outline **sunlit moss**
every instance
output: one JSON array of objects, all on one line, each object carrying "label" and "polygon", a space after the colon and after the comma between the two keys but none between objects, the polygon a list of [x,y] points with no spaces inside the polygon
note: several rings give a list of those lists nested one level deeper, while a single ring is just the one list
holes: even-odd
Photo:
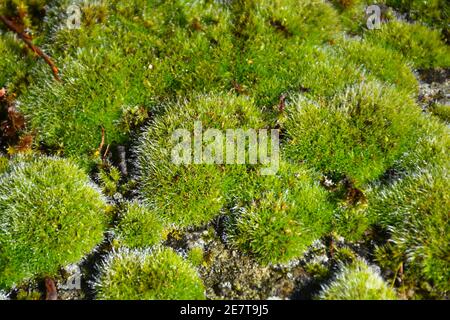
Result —
[{"label": "sunlit moss", "polygon": [[415,138],[415,125],[420,115],[420,109],[409,96],[392,87],[384,86],[375,82],[368,82],[350,88],[343,93],[339,94],[330,102],[313,102],[301,97],[288,107],[289,117],[286,126],[289,141],[286,146],[286,153],[289,158],[299,161],[304,161],[308,164],[327,174],[350,177],[358,186],[378,177],[382,174],[412,145]]},{"label": "sunlit moss", "polygon": [[144,251],[120,250],[109,255],[100,267],[100,274],[94,286],[97,292],[97,299],[106,300],[197,300],[204,299],[204,287],[194,268],[180,256],[171,249],[156,249],[152,252]]},{"label": "sunlit moss", "polygon": [[40,158],[24,161],[16,159],[0,177],[0,223],[2,227],[0,231],[0,287],[9,287],[33,276],[54,275],[59,268],[67,264],[77,262],[103,240],[103,233],[107,223],[106,204],[104,199],[99,192],[91,183],[85,173],[71,162],[66,160],[55,158]]},{"label": "sunlit moss", "polygon": [[409,175],[388,187],[375,188],[369,195],[369,211],[376,221],[390,231],[392,245],[391,250],[393,256],[401,256],[405,264],[405,273],[417,279],[424,275],[432,285],[444,292],[449,289],[448,280],[450,269],[448,264],[449,238],[449,231],[448,214],[450,206],[450,199],[448,194],[449,184],[448,163],[443,167],[424,169],[417,173]]},{"label": "sunlit moss", "polygon": [[125,204],[115,231],[117,240],[123,245],[130,248],[141,248],[150,247],[156,244],[162,240],[163,232],[163,224],[160,217],[153,211],[146,208],[142,205],[136,202],[133,202]]},{"label": "sunlit moss", "polygon": [[328,285],[323,286],[322,291],[319,296],[320,299],[329,300],[396,300],[396,294],[381,277],[377,271],[373,267],[368,265],[364,260],[359,260],[349,265],[343,265],[335,279]]},{"label": "sunlit moss", "polygon": [[253,185],[250,192],[254,193],[246,199],[239,199],[239,194],[237,197],[228,231],[231,243],[254,256],[263,263],[272,263],[285,262],[302,255],[308,246],[315,240],[323,236],[330,231],[333,208],[327,201],[326,191],[316,183],[308,171],[303,168],[284,163],[277,175],[261,177],[249,176]]},{"label": "sunlit moss", "polygon": [[413,63],[414,67],[419,68],[433,68],[440,67],[444,68],[450,66],[450,48],[442,41],[440,32],[430,29],[425,26],[418,24],[411,24],[404,22],[396,21],[392,21],[381,25],[381,29],[368,30],[365,34],[365,38],[374,43],[399,52],[407,59]]},{"label": "sunlit moss", "polygon": [[[225,187],[223,183],[224,169],[221,164],[193,163],[194,151],[193,145],[194,122],[200,121],[204,130],[217,129],[221,130],[236,129],[261,128],[263,124],[261,113],[255,106],[252,100],[245,97],[237,97],[231,94],[203,95],[192,98],[190,101],[182,102],[169,106],[165,112],[154,120],[141,136],[139,145],[137,149],[138,165],[140,169],[140,193],[144,201],[155,209],[159,215],[168,222],[181,226],[199,225],[208,221],[219,214],[221,209],[225,202]],[[174,131],[179,129],[186,129],[190,138],[187,144],[191,152],[183,150],[191,160],[190,164],[177,164],[172,161],[173,150],[180,142],[172,137]]]}]

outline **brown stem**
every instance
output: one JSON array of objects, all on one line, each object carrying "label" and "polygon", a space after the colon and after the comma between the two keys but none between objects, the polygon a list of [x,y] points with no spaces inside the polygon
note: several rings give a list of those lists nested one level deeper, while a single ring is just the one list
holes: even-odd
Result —
[{"label": "brown stem", "polygon": [[98,149],[98,153],[100,156],[103,149],[105,141],[105,130],[102,126],[101,131],[101,140],[100,145]]},{"label": "brown stem", "polygon": [[56,286],[52,278],[46,277],[48,278],[45,278],[46,296],[46,300],[57,300],[58,298]]},{"label": "brown stem", "polygon": [[59,70],[49,56],[43,52],[40,48],[34,45],[31,41],[30,37],[18,26],[13,22],[4,16],[0,14],[0,20],[12,31],[16,33],[21,40],[25,42],[28,47],[39,56],[43,58],[44,60],[50,67],[56,80],[61,81],[59,74]]}]

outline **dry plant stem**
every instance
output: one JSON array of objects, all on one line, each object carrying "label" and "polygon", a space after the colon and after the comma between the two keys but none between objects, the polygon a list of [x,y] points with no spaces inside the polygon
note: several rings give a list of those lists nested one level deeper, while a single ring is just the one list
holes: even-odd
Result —
[{"label": "dry plant stem", "polygon": [[101,131],[101,140],[98,150],[98,154],[100,155],[103,149],[103,148],[105,141],[105,130],[102,126]]},{"label": "dry plant stem", "polygon": [[54,281],[50,278],[46,277],[48,278],[45,278],[46,296],[46,300],[56,300],[58,299],[56,287]]},{"label": "dry plant stem", "polygon": [[19,27],[11,21],[4,16],[0,15],[0,20],[12,31],[16,33],[21,40],[25,42],[28,47],[35,53],[39,56],[43,58],[45,62],[49,65],[52,70],[55,79],[59,81],[61,81],[60,77],[59,76],[59,70],[49,56],[43,52],[40,48],[36,46],[31,42],[30,38],[25,32],[21,31]]}]

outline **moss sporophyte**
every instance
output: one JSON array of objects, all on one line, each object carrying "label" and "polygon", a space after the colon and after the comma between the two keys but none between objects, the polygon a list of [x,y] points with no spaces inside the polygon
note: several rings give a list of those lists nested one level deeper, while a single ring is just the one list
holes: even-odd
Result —
[{"label": "moss sporophyte", "polygon": [[267,129],[229,129],[222,131],[218,129],[210,128],[203,132],[202,121],[195,121],[193,127],[193,133],[186,129],[178,129],[174,130],[171,136],[171,140],[176,143],[171,152],[172,162],[177,165],[204,164],[248,164],[255,165],[259,163],[268,166],[260,169],[261,175],[272,175],[276,174],[279,168],[280,155],[279,136],[279,130],[275,129],[270,130],[270,137]]}]

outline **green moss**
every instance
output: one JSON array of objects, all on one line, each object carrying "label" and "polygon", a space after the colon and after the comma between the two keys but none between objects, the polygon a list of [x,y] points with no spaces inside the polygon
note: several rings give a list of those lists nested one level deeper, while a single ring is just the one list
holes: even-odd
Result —
[{"label": "green moss", "polygon": [[28,66],[32,64],[32,60],[24,54],[24,49],[18,44],[10,33],[4,34],[0,30],[0,57],[1,55],[0,64],[0,89],[5,87],[11,92],[19,92],[19,89],[23,89],[20,81],[26,80],[28,74],[27,71]]},{"label": "green moss", "polygon": [[430,29],[425,26],[418,24],[413,24],[397,21],[392,21],[381,25],[381,30],[369,30],[365,35],[366,39],[378,45],[400,52],[407,60],[411,61],[416,68],[433,68],[440,67],[444,68],[450,66],[450,48],[441,40],[441,36],[438,31]]},{"label": "green moss", "polygon": [[339,235],[350,241],[356,241],[361,240],[366,231],[370,228],[372,222],[365,209],[364,206],[357,206],[353,207],[349,206],[350,207],[341,207],[340,210],[336,210],[333,221],[333,230]]},{"label": "green moss", "polygon": [[430,108],[429,110],[431,113],[447,123],[450,123],[450,105],[437,104],[433,104]]},{"label": "green moss", "polygon": [[356,0],[332,0],[333,5],[338,9],[339,15],[340,20],[346,31],[352,34],[357,34],[361,33],[366,25],[367,18],[365,12],[367,5],[366,1]]},{"label": "green moss", "polygon": [[[444,167],[430,168],[408,176],[386,188],[376,188],[369,195],[369,211],[378,223],[390,230],[394,254],[404,256],[405,266],[405,273],[408,274],[411,268],[412,277],[419,279],[423,275],[435,286],[444,292],[449,290],[448,279],[450,275],[450,270],[448,261],[449,243],[449,231],[448,214],[450,206],[450,199],[448,194],[449,186],[448,163]],[[418,269],[418,274],[414,274],[414,269]]]},{"label": "green moss", "polygon": [[[235,1],[234,15],[235,19],[235,33],[237,37],[238,56],[236,62],[235,90],[240,93],[253,95],[257,104],[263,106],[271,106],[278,102],[280,95],[289,91],[297,91],[303,88],[315,93],[319,91],[334,90],[336,86],[329,85],[328,81],[338,83],[343,81],[339,74],[345,66],[318,47],[322,43],[332,41],[336,36],[340,28],[339,19],[331,5],[322,1],[310,0],[306,1],[284,0],[276,1],[245,1],[245,5]],[[350,77],[354,72],[351,67],[344,73]],[[332,67],[334,72],[334,77],[328,77]]]},{"label": "green moss", "polygon": [[[428,26],[392,20],[392,11],[383,11],[382,30],[366,30],[365,0],[248,0],[236,1],[132,0],[88,1],[7,0],[0,3],[0,12],[32,31],[33,41],[52,57],[61,72],[62,82],[55,81],[45,61],[31,52],[13,33],[0,25],[0,89],[6,86],[9,101],[17,96],[17,106],[27,119],[27,131],[33,134],[35,148],[70,159],[87,170],[100,163],[107,146],[113,161],[115,145],[135,145],[138,179],[123,177],[115,167],[99,166],[98,180],[104,194],[115,199],[137,195],[140,202],[125,202],[118,217],[113,244],[127,248],[111,255],[104,268],[98,297],[127,299],[203,297],[201,285],[192,268],[171,250],[130,251],[159,244],[169,228],[175,238],[193,226],[204,225],[223,213],[228,244],[243,251],[256,264],[284,263],[301,256],[316,238],[336,234],[351,242],[359,241],[376,223],[391,231],[392,242],[376,251],[380,264],[394,273],[404,264],[404,283],[411,283],[427,291],[437,291],[440,298],[448,291],[443,279],[448,278],[447,222],[444,213],[449,204],[444,190],[449,158],[449,127],[436,117],[448,122],[448,107],[435,104],[423,115],[416,103],[418,87],[412,68],[449,68],[449,47],[442,41],[440,32],[448,36],[448,5],[442,1],[382,0]],[[13,228],[0,231],[0,289],[33,277],[51,275],[62,265],[78,260],[101,241],[106,222],[105,203],[97,191],[79,181],[88,179],[81,171],[61,160],[28,160],[21,163],[0,157],[0,181],[16,179],[0,187],[5,196],[0,201],[0,224]],[[277,176],[260,176],[258,165],[174,164],[170,156],[176,142],[170,139],[175,129],[185,129],[192,133],[195,121],[202,121],[203,129],[278,128],[286,156]],[[349,295],[367,296],[362,279],[383,288],[364,262],[355,263],[360,275]],[[81,29],[66,29],[67,7],[72,3],[81,6]],[[319,279],[325,279],[330,271],[324,264],[314,263],[305,267]],[[196,246],[186,253],[196,267],[203,263],[204,251]],[[183,295],[184,280],[174,280],[180,264],[188,282],[193,283],[189,296]],[[317,185],[321,175],[335,183],[330,194]],[[144,124],[148,125],[136,143],[130,141]],[[362,192],[355,204],[348,198],[351,191]],[[369,190],[369,204],[365,198],[368,183],[379,186]],[[351,187],[342,187],[343,181],[350,181]],[[11,211],[3,202],[18,208]],[[347,39],[346,34],[362,36]]]},{"label": "green moss", "polygon": [[97,293],[97,299],[106,300],[167,300],[204,299],[204,287],[194,268],[171,249],[159,249],[150,253],[146,251],[142,251],[120,250],[109,255],[101,267],[101,272],[95,286]]},{"label": "green moss", "polygon": [[101,168],[99,171],[98,175],[99,185],[101,186],[102,192],[106,195],[110,197],[112,197],[118,192],[120,185],[121,175],[119,169],[116,168],[111,166],[110,168]]},{"label": "green moss", "polygon": [[[134,0],[127,9],[123,4],[115,1],[102,9],[106,12],[92,23],[84,13],[80,29],[59,28],[46,38],[50,42],[51,55],[61,72],[62,82],[55,82],[46,65],[42,62],[33,72],[35,79],[27,92],[20,100],[21,110],[30,117],[30,126],[37,134],[38,141],[42,142],[55,153],[75,159],[85,167],[89,167],[99,158],[98,149],[102,136],[102,127],[105,131],[105,144],[119,144],[127,141],[129,130],[129,108],[141,109],[136,118],[142,117],[142,113],[152,111],[159,101],[168,99],[180,94],[187,95],[194,91],[210,91],[214,89],[223,89],[231,86],[229,66],[233,42],[227,37],[226,10],[216,10],[217,5],[190,5],[176,1],[166,3],[154,2],[145,7],[143,1]],[[65,21],[49,17],[50,22],[62,26]],[[194,20],[201,24],[198,30],[191,26]],[[83,13],[89,9],[89,4],[81,7]]]},{"label": "green moss", "polygon": [[280,96],[284,93],[294,93],[302,92],[312,96],[322,96],[329,97],[342,90],[347,86],[363,79],[363,75],[357,67],[344,59],[330,46],[319,47],[313,43],[305,43],[301,45],[295,42],[284,43],[277,40],[279,39],[262,36],[248,46],[248,53],[240,66],[244,75],[241,81],[242,85],[255,97],[258,105],[271,106],[278,103]]},{"label": "green moss", "polygon": [[16,298],[18,300],[41,300],[42,295],[43,294],[38,291],[35,290],[19,289],[17,293]]},{"label": "green moss", "polygon": [[7,170],[9,165],[9,159],[2,155],[0,155],[0,174],[1,174]]},{"label": "green moss", "polygon": [[413,173],[434,166],[439,167],[448,166],[450,149],[450,129],[441,121],[429,115],[424,115],[423,117],[419,118],[415,126],[418,137],[415,142],[415,144],[396,161],[393,167],[396,171],[405,175]]},{"label": "green moss", "polygon": [[204,251],[202,247],[195,247],[191,249],[190,249],[188,253],[187,259],[195,266],[200,266],[204,261]]},{"label": "green moss", "polygon": [[161,220],[154,211],[148,209],[142,205],[136,202],[129,202],[131,203],[126,203],[115,231],[116,236],[121,244],[129,248],[141,248],[153,246],[162,240],[163,230],[163,225]]},{"label": "green moss", "polygon": [[33,276],[54,275],[61,266],[79,261],[83,256],[91,251],[98,243],[102,241],[107,219],[105,214],[106,202],[98,191],[91,183],[85,173],[69,161],[55,158],[40,158],[26,161],[15,160],[8,170],[0,176],[0,223],[3,227],[0,231],[0,286],[9,287]]},{"label": "green moss", "polygon": [[254,181],[259,178],[259,185],[253,188],[254,198],[245,199],[235,204],[232,210],[233,214],[228,230],[231,243],[242,250],[255,256],[260,262],[269,263],[287,262],[293,258],[300,257],[312,242],[329,232],[331,227],[332,207],[327,201],[327,194],[312,178],[309,172],[303,168],[287,164],[282,164],[279,173],[273,176],[261,177],[249,177]]},{"label": "green moss", "polygon": [[320,261],[312,261],[308,263],[307,263],[304,268],[306,272],[313,276],[316,279],[321,280],[325,279],[329,276],[330,272],[329,268],[321,263]]},{"label": "green moss", "polygon": [[49,4],[50,0],[4,0],[0,5],[0,14],[9,17],[13,17],[20,18],[20,23],[29,29],[33,27],[36,27],[41,24],[42,20],[40,18],[44,11],[45,13],[45,6]]},{"label": "green moss", "polygon": [[386,4],[395,8],[399,10],[404,13],[407,13],[412,19],[423,22],[434,28],[441,29],[448,34],[448,21],[450,14],[450,7],[448,1],[444,0],[385,0]]},{"label": "green moss", "polygon": [[323,290],[319,296],[320,299],[329,300],[396,300],[396,294],[394,290],[388,287],[377,271],[372,267],[368,265],[365,261],[360,259],[350,265],[343,265],[337,276],[329,285],[323,286]]},{"label": "green moss", "polygon": [[250,29],[246,31],[251,37],[260,36],[266,33],[274,34],[275,33],[294,38],[289,40],[306,39],[320,41],[318,42],[329,40],[340,31],[339,19],[337,13],[330,4],[319,0],[306,0],[302,1],[292,0],[265,0],[261,1],[255,1],[253,24],[249,23],[245,26]]},{"label": "green moss", "polygon": [[384,86],[375,82],[368,82],[350,88],[337,96],[330,102],[323,102],[315,103],[300,97],[288,108],[289,116],[285,126],[289,140],[286,146],[286,153],[288,157],[296,161],[303,161],[325,173],[340,176],[345,175],[354,180],[357,186],[377,178],[386,171],[413,143],[416,136],[414,126],[420,114],[420,110],[409,96],[392,87]]},{"label": "green moss", "polygon": [[342,39],[338,44],[339,48],[339,52],[344,59],[362,68],[365,74],[371,75],[380,81],[392,84],[399,88],[418,95],[418,83],[415,76],[412,71],[411,67],[399,53],[382,47],[376,44],[365,41],[361,41]]},{"label": "green moss", "polygon": [[[219,164],[183,164],[179,165],[172,162],[172,152],[180,141],[171,138],[174,131],[178,129],[187,129],[191,138],[188,143],[189,149],[194,150],[192,142],[193,138],[194,121],[200,121],[204,130],[212,128],[222,130],[239,128],[244,129],[252,128],[259,129],[263,124],[261,117],[261,112],[254,106],[253,101],[244,97],[236,97],[230,94],[223,94],[219,95],[205,95],[196,97],[187,102],[181,102],[167,107],[165,113],[155,119],[142,135],[137,151],[140,180],[140,194],[154,209],[162,217],[169,223],[174,223],[179,226],[200,225],[210,220],[220,212],[225,200],[223,178],[225,169]],[[192,159],[192,153],[187,154]],[[185,148],[182,152],[188,152]],[[236,165],[244,168],[244,165]]]}]

